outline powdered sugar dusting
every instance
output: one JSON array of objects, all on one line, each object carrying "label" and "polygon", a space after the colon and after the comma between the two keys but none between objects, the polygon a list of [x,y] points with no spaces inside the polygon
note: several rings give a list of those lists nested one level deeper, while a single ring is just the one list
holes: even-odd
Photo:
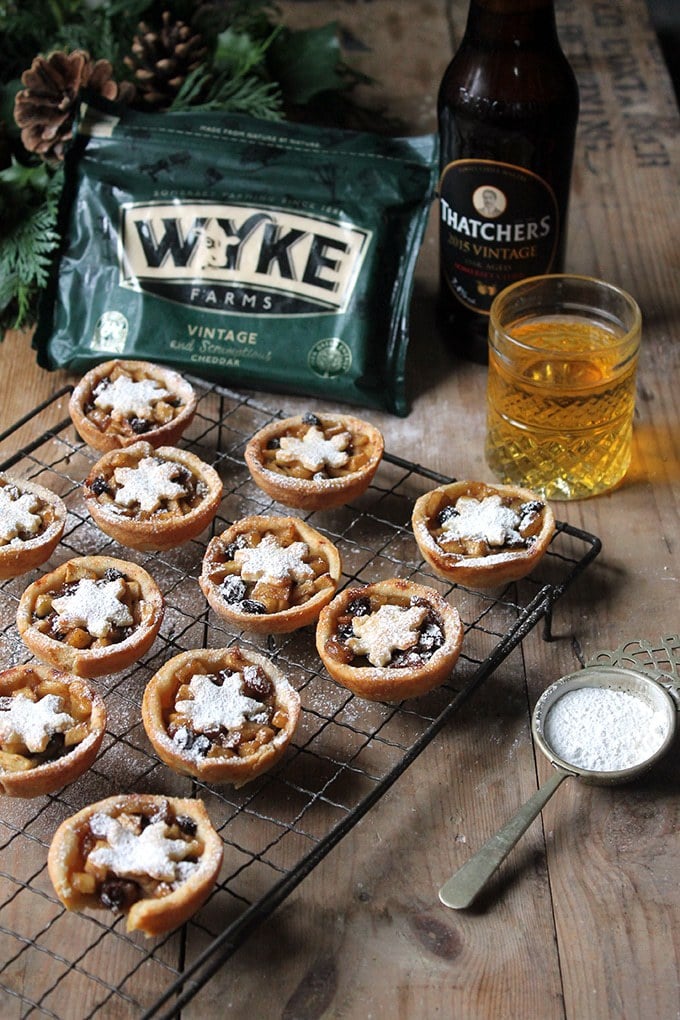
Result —
[{"label": "powdered sugar dusting", "polygon": [[103,580],[80,579],[74,592],[52,600],[52,605],[58,616],[58,622],[67,627],[84,627],[93,637],[107,637],[114,627],[123,627],[132,625],[135,621],[123,599],[125,592],[125,582],[121,577],[111,581]]},{"label": "powdered sugar dusting", "polygon": [[326,439],[322,430],[317,426],[311,426],[302,438],[283,436],[280,440],[280,449],[276,451],[275,460],[281,464],[289,464],[296,461],[309,471],[318,472],[327,467],[336,468],[344,466],[350,458],[346,451],[351,441],[351,433],[343,432]]},{"label": "powdered sugar dusting", "polygon": [[21,541],[22,536],[36,534],[41,526],[41,517],[37,512],[40,502],[34,493],[20,493],[15,486],[1,486],[0,491],[0,539],[6,543]]},{"label": "powdered sugar dusting", "polygon": [[108,845],[96,848],[89,855],[87,860],[95,866],[109,869],[122,878],[148,875],[155,880],[172,884],[186,876],[187,864],[182,863],[184,859],[193,849],[187,840],[167,838],[167,824],[163,821],[152,822],[138,834],[123,825],[119,820],[99,811],[91,816],[89,829],[96,838],[106,840]]},{"label": "powdered sugar dusting", "polygon": [[124,416],[133,415],[141,417],[147,416],[151,413],[154,404],[170,395],[169,391],[160,386],[155,380],[147,379],[136,381],[125,375],[121,375],[112,382],[101,389],[97,394],[94,401],[95,406],[107,412],[114,411]]},{"label": "powdered sugar dusting", "polygon": [[444,521],[440,541],[444,543],[452,539],[484,541],[491,548],[501,548],[507,545],[525,544],[518,529],[522,519],[512,508],[503,503],[502,498],[497,494],[484,497],[481,501],[473,497],[460,496],[455,505],[455,512]]},{"label": "powdered sugar dusting", "polygon": [[234,556],[234,561],[239,567],[242,579],[251,582],[264,579],[274,581],[288,579],[298,582],[312,579],[315,571],[303,560],[309,553],[309,546],[302,541],[292,543],[285,547],[280,545],[275,535],[268,532],[257,546],[237,550]]},{"label": "powdered sugar dusting", "polygon": [[664,716],[642,698],[628,691],[595,687],[585,687],[565,692],[550,708],[544,726],[545,737],[556,754],[565,761],[583,769],[599,771],[616,771],[642,764],[661,747],[667,732]]},{"label": "powdered sugar dusting", "polygon": [[50,739],[54,734],[63,733],[75,725],[75,721],[69,713],[63,711],[63,698],[49,693],[35,702],[24,695],[19,694],[2,702],[9,701],[7,708],[0,707],[0,742],[7,744],[22,743],[30,753],[39,753],[44,751]]},{"label": "powdered sugar dusting", "polygon": [[243,675],[237,672],[226,675],[223,684],[217,684],[213,675],[195,674],[191,679],[189,687],[194,699],[178,701],[175,708],[180,715],[186,716],[195,732],[204,733],[219,727],[229,730],[236,730],[247,721],[266,722],[267,718],[262,703],[243,694],[242,689]]},{"label": "powdered sugar dusting", "polygon": [[167,461],[162,461],[157,458],[150,457],[141,459],[136,467],[118,467],[114,473],[114,479],[120,487],[115,494],[115,502],[124,507],[138,506],[142,512],[152,512],[159,509],[164,500],[173,500],[186,495],[187,491],[183,485],[175,481],[172,476],[177,474],[178,468],[177,464]]},{"label": "powdered sugar dusting", "polygon": [[386,604],[381,606],[376,612],[352,619],[354,637],[350,637],[346,642],[349,649],[357,655],[365,655],[373,666],[385,668],[389,663],[395,650],[407,650],[418,642],[419,630],[427,615],[428,609],[422,606],[405,607]]}]

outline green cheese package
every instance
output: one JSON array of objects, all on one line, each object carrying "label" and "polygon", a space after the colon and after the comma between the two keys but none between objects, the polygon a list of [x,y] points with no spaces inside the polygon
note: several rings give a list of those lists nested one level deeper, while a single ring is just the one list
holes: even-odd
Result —
[{"label": "green cheese package", "polygon": [[79,372],[112,357],[136,358],[167,364],[182,372],[226,385],[314,396],[407,414],[405,364],[414,270],[435,188],[436,137],[397,138],[210,112],[152,114],[117,108],[93,99],[83,104],[74,142],[66,156],[59,226],[63,240],[42,300],[34,343],[41,366]]}]

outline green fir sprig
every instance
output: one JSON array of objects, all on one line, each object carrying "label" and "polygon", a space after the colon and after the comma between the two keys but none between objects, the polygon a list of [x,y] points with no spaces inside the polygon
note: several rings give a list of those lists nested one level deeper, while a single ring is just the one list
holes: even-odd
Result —
[{"label": "green fir sprig", "polygon": [[3,225],[0,240],[0,329],[20,328],[30,324],[34,321],[36,295],[47,283],[51,254],[60,241],[56,228],[57,206],[62,180],[61,168],[51,169],[44,163],[25,168],[14,159],[9,167],[0,172],[0,221]]}]

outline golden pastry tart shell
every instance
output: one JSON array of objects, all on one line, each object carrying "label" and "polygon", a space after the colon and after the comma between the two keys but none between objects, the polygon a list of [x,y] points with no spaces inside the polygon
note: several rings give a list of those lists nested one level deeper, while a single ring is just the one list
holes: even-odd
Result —
[{"label": "golden pastry tart shell", "polygon": [[[460,481],[438,487],[421,496],[415,503],[412,515],[413,532],[422,556],[438,575],[450,581],[472,588],[488,589],[521,579],[530,573],[538,564],[552,540],[556,526],[552,509],[543,499],[530,490],[510,485],[493,485],[475,481]],[[542,504],[540,528],[530,544],[522,548],[507,548],[482,557],[448,552],[441,548],[432,532],[439,512],[445,505],[454,504],[461,497],[469,497],[480,500],[498,493],[503,499],[525,503],[534,502]]]},{"label": "golden pastry tart shell", "polygon": [[[203,560],[202,572],[199,578],[200,587],[213,610],[223,619],[243,630],[265,634],[288,633],[315,622],[321,610],[333,597],[340,581],[342,567],[340,555],[334,544],[318,531],[296,517],[261,516],[255,515],[238,520],[220,535],[213,538],[208,545]],[[270,532],[276,535],[286,532],[291,528],[295,530],[295,540],[306,543],[312,555],[324,559],[328,566],[328,583],[305,602],[277,612],[252,613],[239,610],[226,601],[220,591],[220,582],[215,579],[224,563],[224,550],[241,535]]]},{"label": "golden pastry tart shell", "polygon": [[[188,450],[165,446],[155,449],[146,440],[127,447],[106,452],[92,467],[85,481],[83,492],[85,503],[92,518],[102,531],[121,544],[140,551],[160,551],[174,548],[198,536],[214,519],[222,497],[223,484],[216,470]],[[110,483],[116,469],[122,467],[135,467],[142,459],[156,457],[182,466],[204,486],[205,492],[199,503],[185,513],[178,509],[158,512],[145,517],[131,515],[117,510],[115,501],[109,498],[106,502],[92,490],[95,479],[101,478]]]},{"label": "golden pastry tart shell", "polygon": [[257,432],[247,444],[244,455],[246,463],[254,481],[267,495],[284,505],[305,510],[323,510],[346,504],[356,499],[367,489],[375,474],[382,458],[384,447],[383,435],[372,424],[350,415],[320,415],[314,416],[324,425],[339,425],[352,436],[355,441],[358,436],[367,447],[368,460],[357,470],[331,477],[320,479],[297,477],[282,470],[272,469],[266,465],[266,453],[269,443],[287,435],[296,435],[310,426],[301,415],[272,422]]},{"label": "golden pastry tart shell", "polygon": [[[142,718],[146,733],[160,759],[173,770],[213,784],[229,783],[237,787],[244,785],[270,769],[283,756],[294,734],[300,716],[300,697],[274,664],[258,653],[232,646],[228,648],[190,650],[177,655],[163,665],[147,684],[142,703]],[[255,753],[241,757],[200,757],[182,752],[168,734],[165,716],[174,706],[177,692],[183,680],[177,677],[181,670],[183,675],[205,672],[206,666],[212,674],[224,669],[239,671],[252,664],[259,666],[274,685],[276,705],[286,711],[286,723],[269,742],[260,746]]]},{"label": "golden pastry tart shell", "polygon": [[[117,672],[137,661],[153,644],[161,625],[164,612],[164,601],[160,590],[151,576],[140,566],[129,561],[105,556],[83,556],[67,561],[49,573],[44,575],[27,587],[21,597],[17,613],[17,627],[24,644],[42,661],[79,677],[92,678]],[[37,628],[36,605],[41,596],[57,596],[67,579],[69,572],[94,574],[96,578],[102,578],[108,569],[119,570],[127,581],[135,582],[141,592],[141,617],[131,634],[122,640],[105,646],[92,648],[79,648],[52,637]]]},{"label": "golden pastry tart shell", "polygon": [[[74,781],[94,763],[104,736],[107,716],[103,699],[83,680],[39,663],[32,663],[9,668],[0,674],[0,697],[12,697],[14,691],[29,688],[40,697],[66,689],[63,709],[72,715],[77,705],[79,722],[87,731],[78,743],[74,743],[71,750],[59,757],[23,770],[8,768],[4,757],[5,747],[0,743],[0,792],[10,796],[33,797],[48,794],[64,787]],[[31,752],[27,751],[25,756],[30,762]]]},{"label": "golden pastry tart shell", "polygon": [[127,913],[126,926],[128,931],[140,931],[149,938],[175,929],[189,919],[204,903],[211,891],[219,874],[223,853],[223,844],[212,824],[202,800],[167,797],[149,794],[121,794],[91,804],[62,822],[54,834],[48,853],[48,872],[58,898],[70,910],[107,909],[96,894],[82,893],[71,881],[73,874],[82,871],[84,862],[83,844],[89,833],[89,821],[95,814],[102,813],[116,817],[125,812],[142,813],[152,817],[165,802],[170,805],[176,817],[187,816],[196,824],[196,837],[203,846],[199,864],[195,871],[174,890],[167,894],[156,898],[143,898],[132,904]]},{"label": "golden pastry tart shell", "polygon": [[[391,578],[362,587],[344,588],[320,614],[316,632],[316,645],[318,653],[331,677],[358,696],[371,701],[397,701],[422,695],[444,683],[451,675],[458,659],[463,639],[463,627],[457,610],[434,589],[399,578]],[[358,598],[369,598],[373,606],[389,604],[407,607],[411,605],[412,596],[425,601],[437,618],[443,631],[444,641],[419,667],[378,667],[371,665],[355,666],[338,660],[332,653],[333,640],[337,632],[338,620],[346,611],[349,604]]]},{"label": "golden pastry tart shell", "polygon": [[[193,419],[197,404],[197,397],[193,388],[180,374],[169,368],[144,361],[115,359],[98,365],[84,375],[73,390],[69,403],[69,412],[74,425],[81,438],[92,448],[103,452],[131,445],[143,440],[155,447],[175,445]],[[111,375],[114,370],[121,370],[128,374],[155,381],[181,402],[176,414],[169,421],[157,425],[141,434],[122,432],[115,427],[103,428],[88,414],[87,404],[91,401],[94,391],[100,382]]]},{"label": "golden pastry tart shell", "polygon": [[60,497],[43,486],[26,480],[13,478],[0,472],[0,482],[14,486],[22,493],[30,493],[36,496],[45,507],[43,523],[47,517],[47,524],[34,537],[0,546],[0,580],[16,577],[44,563],[50,556],[60,541],[64,530],[67,513],[66,508]]}]

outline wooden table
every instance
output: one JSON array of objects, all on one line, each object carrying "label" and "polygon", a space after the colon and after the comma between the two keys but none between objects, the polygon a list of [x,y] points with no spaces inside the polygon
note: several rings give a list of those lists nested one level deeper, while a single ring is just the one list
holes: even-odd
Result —
[{"label": "wooden table", "polygon": [[[680,248],[678,244],[679,116],[643,0],[564,0],[558,5],[561,36],[581,84],[581,107],[571,213],[567,269],[607,278],[634,293],[643,309],[644,329],[632,468],[619,490],[590,501],[556,505],[558,516],[601,537],[604,551],[556,608],[552,642],[533,632],[474,695],[382,800],[208,984],[186,1010],[186,1017],[281,1017],[290,1020],[447,1017],[594,1020],[669,1018],[680,1016],[680,812],[678,746],[646,777],[626,787],[606,788],[567,782],[547,806],[474,909],[455,913],[439,904],[436,890],[550,774],[550,765],[532,748],[529,714],[541,691],[557,677],[577,669],[595,653],[641,637],[653,645],[678,632],[678,512],[680,508],[680,426],[676,388],[680,355]],[[366,412],[385,432],[387,448],[448,475],[487,478],[483,457],[485,369],[455,361],[435,332],[436,233],[432,222],[420,257],[412,314],[411,366],[413,410],[406,420]],[[418,133],[433,130],[437,84],[462,29],[462,4],[440,0],[294,3],[282,3],[291,23],[314,24],[336,18],[356,43],[350,59],[380,80],[374,91]],[[68,378],[36,369],[27,336],[9,334],[0,348],[0,405],[3,429]],[[80,1017],[85,1009],[74,990],[65,991],[59,1017]],[[311,401],[267,397],[267,402],[295,413]],[[0,1008],[4,1017],[24,1015],[9,995]]]}]

